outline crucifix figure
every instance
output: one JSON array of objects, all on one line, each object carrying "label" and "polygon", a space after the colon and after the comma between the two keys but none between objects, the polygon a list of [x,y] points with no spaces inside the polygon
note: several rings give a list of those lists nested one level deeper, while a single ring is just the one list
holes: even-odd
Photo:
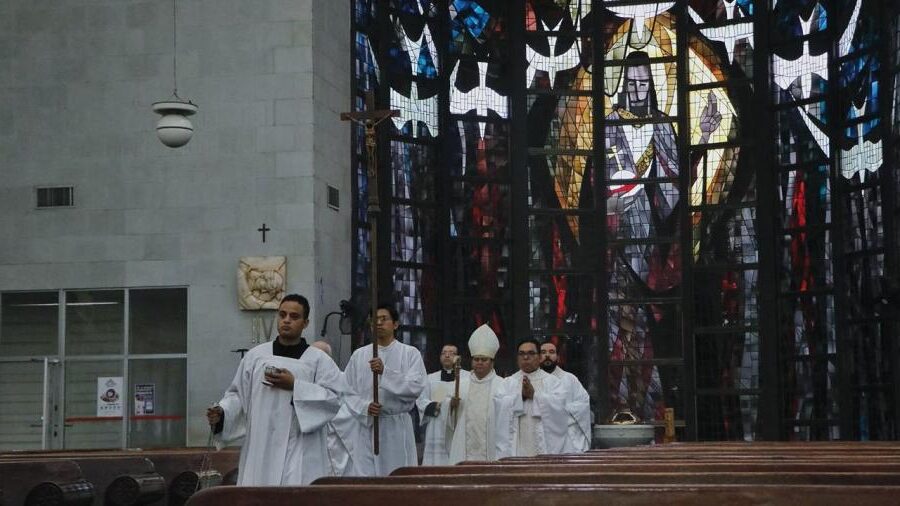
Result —
[{"label": "crucifix figure", "polygon": [[256,230],[260,231],[262,234],[262,242],[265,243],[266,241],[266,232],[271,231],[271,229],[267,227],[265,223],[263,223],[261,227]]},{"label": "crucifix figure", "polygon": [[[371,263],[370,302],[371,308],[370,317],[373,358],[378,358],[378,350],[376,326],[376,318],[378,302],[377,263],[377,226],[380,209],[377,170],[377,144],[376,127],[382,122],[392,117],[401,115],[399,110],[376,110],[374,93],[369,90],[366,94],[366,106],[364,111],[341,113],[340,117],[342,121],[350,121],[364,126],[367,152],[368,195],[367,208],[367,213],[370,229]],[[373,451],[376,456],[379,452],[379,434],[378,416],[373,418],[373,430],[374,434]],[[378,403],[378,375],[373,372],[373,402]]]}]

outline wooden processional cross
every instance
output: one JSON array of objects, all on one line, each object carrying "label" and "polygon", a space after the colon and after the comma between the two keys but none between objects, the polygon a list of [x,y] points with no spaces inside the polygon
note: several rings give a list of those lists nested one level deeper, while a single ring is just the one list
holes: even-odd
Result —
[{"label": "wooden processional cross", "polygon": [[[342,121],[351,121],[364,126],[366,143],[367,157],[368,191],[367,213],[370,230],[371,259],[370,302],[371,310],[370,317],[373,359],[378,357],[377,323],[378,290],[377,261],[378,216],[380,212],[377,160],[377,146],[376,127],[386,119],[400,115],[400,110],[376,110],[374,93],[369,90],[366,94],[366,106],[364,111],[341,113],[340,117]],[[373,450],[375,455],[379,455],[379,420],[377,416],[373,420]],[[378,404],[378,375],[373,372],[373,402]]]}]

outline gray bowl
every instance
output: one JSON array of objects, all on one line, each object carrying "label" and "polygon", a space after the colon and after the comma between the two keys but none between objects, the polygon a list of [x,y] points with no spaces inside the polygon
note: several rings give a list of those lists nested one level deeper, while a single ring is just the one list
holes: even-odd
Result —
[{"label": "gray bowl", "polygon": [[594,442],[593,447],[598,448],[609,448],[644,445],[649,444],[654,440],[655,434],[655,428],[653,425],[637,424],[599,424],[593,426],[593,436]]}]

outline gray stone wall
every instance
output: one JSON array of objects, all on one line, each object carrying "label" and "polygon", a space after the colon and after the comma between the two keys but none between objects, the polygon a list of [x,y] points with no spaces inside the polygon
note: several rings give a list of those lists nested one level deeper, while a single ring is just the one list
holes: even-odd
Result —
[{"label": "gray stone wall", "polygon": [[[288,290],[308,295],[313,307],[308,337],[317,336],[325,313],[338,308],[338,299],[349,298],[350,228],[349,125],[338,120],[338,113],[349,108],[350,44],[349,2],[317,0],[178,0],[178,93],[199,105],[194,137],[187,146],[173,151],[156,140],[151,104],[172,95],[172,3],[167,1],[79,0],[4,0],[0,8],[0,290],[189,286],[188,378],[188,444],[206,444],[205,406],[220,397],[239,361],[231,349],[248,345],[251,314],[237,310],[236,271],[239,256],[287,255]],[[75,208],[35,210],[34,187],[43,185],[75,185]],[[328,184],[341,191],[340,212],[325,206]],[[264,221],[272,229],[263,245],[258,229]],[[337,343],[335,319],[329,336]]]}]

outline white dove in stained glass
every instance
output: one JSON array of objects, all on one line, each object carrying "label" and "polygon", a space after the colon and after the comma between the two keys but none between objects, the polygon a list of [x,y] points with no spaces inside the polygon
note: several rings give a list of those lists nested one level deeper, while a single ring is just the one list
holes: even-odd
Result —
[{"label": "white dove in stained glass", "polygon": [[[430,136],[437,136],[439,132],[438,119],[438,99],[437,95],[427,98],[420,98],[418,92],[418,85],[417,81],[411,81],[410,96],[408,97],[391,88],[390,93],[391,107],[401,110],[400,116],[391,118],[398,130],[402,129],[405,124],[410,121],[414,122],[411,129],[413,137],[417,136],[417,122],[427,125]],[[434,62],[436,53],[428,25],[426,23],[419,38],[413,42],[400,27],[400,41],[409,58],[413,75],[419,76],[419,62],[426,50]]]},{"label": "white dove in stained glass", "polygon": [[[450,113],[455,114],[466,114],[474,110],[479,117],[486,117],[489,109],[502,118],[508,117],[508,99],[486,85],[487,62],[477,62],[479,71],[479,85],[466,92],[459,90],[456,85],[456,81],[459,63],[455,66],[450,78]],[[479,129],[481,137],[484,137],[485,122],[479,120]]]},{"label": "white dove in stained glass", "polygon": [[[573,43],[571,47],[562,54],[556,55],[556,47],[558,40],[558,36],[554,35],[547,35],[549,47],[549,55],[544,55],[536,51],[526,44],[526,58],[529,63],[526,73],[526,87],[530,87],[536,71],[546,71],[549,75],[550,87],[553,88],[556,74],[557,72],[569,70],[580,66],[580,57],[578,49],[578,44]],[[557,31],[562,21],[561,19],[553,29],[553,31]],[[545,30],[549,30],[542,20],[541,23]]]}]

